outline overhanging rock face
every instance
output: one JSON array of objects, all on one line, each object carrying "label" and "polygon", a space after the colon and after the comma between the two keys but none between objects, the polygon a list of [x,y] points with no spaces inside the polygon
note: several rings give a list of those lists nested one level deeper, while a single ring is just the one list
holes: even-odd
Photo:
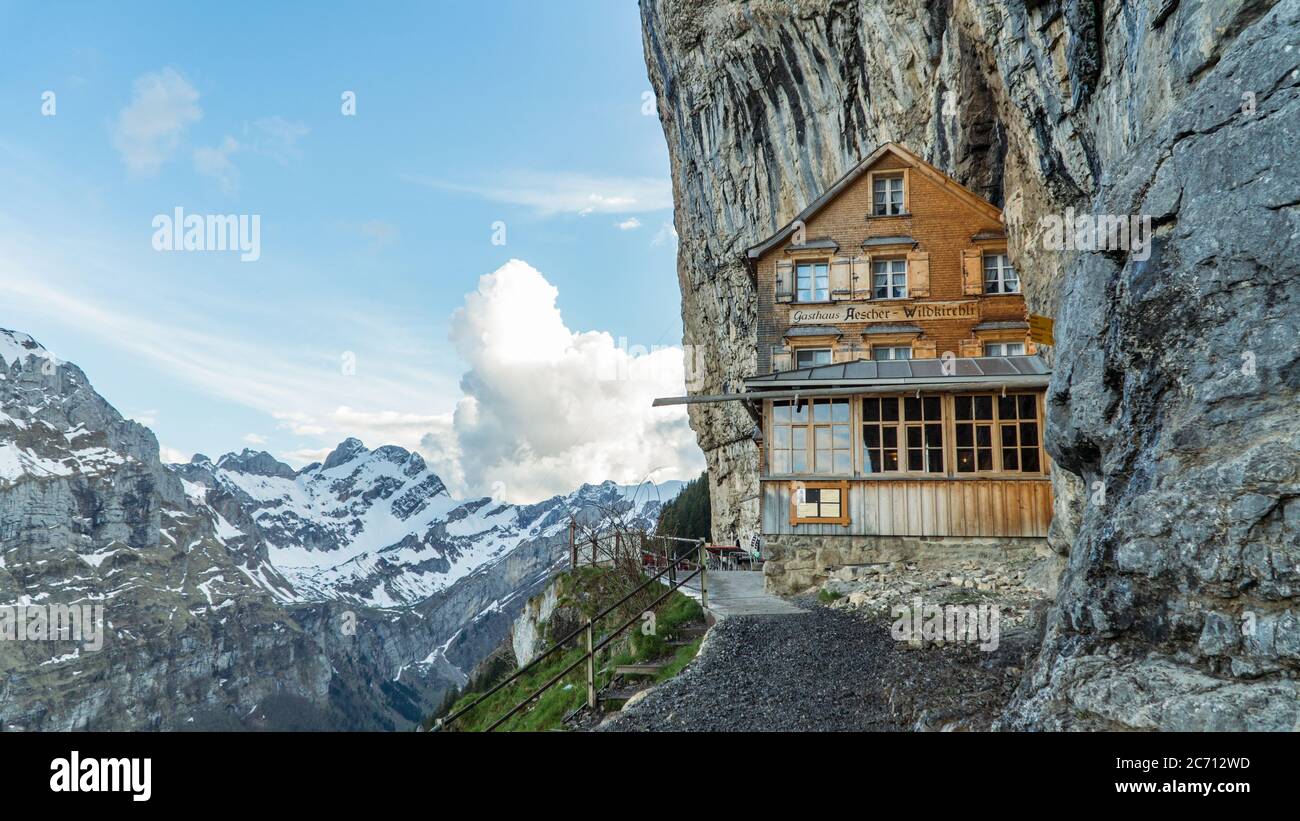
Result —
[{"label": "overhanging rock face", "polygon": [[[1300,351],[1295,322],[1299,302],[1300,178],[1292,157],[1300,113],[1300,1],[1200,4],[1153,2],[936,3],[927,8],[865,0],[643,1],[644,48],[672,160],[686,342],[705,351],[698,393],[727,394],[755,373],[755,293],[742,259],[744,249],[776,231],[880,142],[897,140],[1005,209],[1011,252],[1021,271],[1030,310],[1057,318],[1047,445],[1064,477],[1057,480],[1056,544],[1071,556],[1043,648],[1005,719],[1008,727],[1291,728],[1296,725],[1300,660]],[[690,418],[710,461],[716,538],[754,531],[758,467],[748,412],[734,403],[692,405]],[[1046,248],[1038,218],[1074,213],[1149,216],[1155,237],[1149,253],[1063,251]]]}]

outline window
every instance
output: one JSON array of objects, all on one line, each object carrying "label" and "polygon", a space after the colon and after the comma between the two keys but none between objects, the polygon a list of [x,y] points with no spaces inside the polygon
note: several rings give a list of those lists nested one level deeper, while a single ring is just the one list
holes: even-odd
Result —
[{"label": "window", "polygon": [[983,258],[985,286],[985,292],[990,294],[1003,293],[1019,293],[1019,282],[1017,274],[1005,254],[985,254]]},{"label": "window", "polygon": [[903,213],[903,177],[899,175],[884,177],[878,176],[873,179],[874,206],[873,211],[874,215],[897,215]]},{"label": "window", "polygon": [[[987,395],[954,396],[957,473],[987,472],[1000,469],[1004,472],[1042,473],[1041,466],[1037,398],[1034,394],[1007,394],[1003,396]],[[996,428],[1000,465],[994,460],[994,439]]]},{"label": "window", "polygon": [[795,352],[795,368],[803,368],[831,364],[832,362],[832,354],[831,349],[827,348],[807,349],[797,349]]},{"label": "window", "polygon": [[1040,473],[1039,438],[1036,395],[1031,394],[1009,394],[998,398],[999,440],[1001,444],[1002,471],[1033,473]]},{"label": "window", "polygon": [[852,472],[852,449],[848,399],[819,399],[811,401],[773,401],[772,418],[771,469],[774,474],[816,473],[821,474],[847,474]]},{"label": "window", "polygon": [[984,356],[1020,356],[1025,355],[1025,343],[1021,342],[989,342],[984,344]]},{"label": "window", "polygon": [[863,472],[867,474],[900,471],[898,451],[899,433],[899,406],[898,397],[867,397],[862,399],[863,437]]},{"label": "window", "polygon": [[903,398],[905,429],[906,461],[907,470],[913,472],[944,473],[942,403],[941,396],[909,396]]},{"label": "window", "polygon": [[896,299],[907,298],[907,266],[906,259],[894,259],[890,260],[873,260],[873,293],[875,299]]},{"label": "window", "polygon": [[793,490],[793,505],[791,511],[791,522],[831,523],[845,525],[849,524],[848,497],[848,482],[820,482],[806,484]]},{"label": "window", "polygon": [[911,346],[872,346],[872,356],[874,360],[879,361],[902,360],[911,360]]},{"label": "window", "polygon": [[829,301],[829,266],[827,262],[807,262],[796,264],[796,295],[797,301],[806,302]]}]

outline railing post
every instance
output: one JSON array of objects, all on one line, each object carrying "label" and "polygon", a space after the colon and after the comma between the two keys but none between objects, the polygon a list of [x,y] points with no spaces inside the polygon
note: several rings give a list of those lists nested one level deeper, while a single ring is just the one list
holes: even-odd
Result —
[{"label": "railing post", "polygon": [[707,549],[704,541],[702,539],[699,544],[700,575],[701,579],[701,600],[702,606],[706,611],[708,607],[708,581],[707,558]]},{"label": "railing post", "polygon": [[587,650],[586,671],[587,701],[588,707],[594,709],[596,705],[595,670],[594,651],[594,631],[592,622],[589,618],[586,627],[586,646]]}]

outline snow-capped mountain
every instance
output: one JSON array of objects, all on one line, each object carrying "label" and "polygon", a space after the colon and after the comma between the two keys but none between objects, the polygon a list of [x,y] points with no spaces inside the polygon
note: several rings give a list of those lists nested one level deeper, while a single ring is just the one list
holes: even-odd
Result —
[{"label": "snow-capped mountain", "polygon": [[505,636],[516,613],[566,559],[569,518],[595,522],[609,508],[650,526],[682,483],[635,487],[593,484],[530,506],[489,499],[455,500],[420,456],[393,445],[369,450],[356,438],[343,441],[324,462],[295,471],[269,454],[247,450],[212,461],[198,454],[188,464],[162,465],[153,433],[121,415],[96,393],[78,367],[54,357],[25,334],[0,329],[0,608],[50,603],[103,604],[107,626],[104,649],[90,653],[67,642],[0,642],[0,729],[122,729],[204,727],[399,727],[419,719]]}]

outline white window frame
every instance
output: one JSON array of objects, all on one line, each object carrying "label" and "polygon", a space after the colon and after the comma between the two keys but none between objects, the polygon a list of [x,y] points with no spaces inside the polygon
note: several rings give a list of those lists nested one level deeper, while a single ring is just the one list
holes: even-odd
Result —
[{"label": "white window frame", "polygon": [[[897,258],[873,259],[872,264],[871,294],[873,299],[908,299],[908,266],[906,257]],[[881,296],[879,291],[881,286],[877,283],[880,276],[886,276],[885,295]],[[884,271],[880,270],[880,266],[884,266]],[[896,293],[901,287],[901,294]],[[901,276],[901,285],[898,283]]]},{"label": "white window frame", "polygon": [[[1027,354],[1026,346],[1023,341],[998,341],[994,342],[985,342],[983,348],[984,356],[1023,356]],[[1009,352],[1009,347],[1014,345],[1021,349],[1017,352],[1013,353]]]},{"label": "white window frame", "polygon": [[903,173],[874,175],[872,182],[872,216],[894,216],[906,214],[906,203],[904,177]]},{"label": "white window frame", "polygon": [[[825,347],[808,347],[804,348],[795,348],[793,352],[794,356],[793,364],[795,369],[810,367],[818,367],[833,364],[833,352],[831,348]],[[825,361],[802,364],[800,360],[801,355],[808,354],[822,354],[825,353]]]},{"label": "white window frame", "polygon": [[982,259],[985,294],[1009,294],[1020,293],[1020,279],[1016,270],[1005,253],[984,253]]},{"label": "white window frame", "polygon": [[[910,345],[873,345],[871,351],[872,361],[903,361],[912,359],[912,349]],[[878,351],[888,351],[889,355],[883,358],[876,355]],[[904,357],[898,355],[900,351],[906,351],[907,355]]]},{"label": "white window frame", "polygon": [[[794,265],[794,301],[803,303],[826,302],[830,301],[830,265],[829,260],[808,260],[796,261]],[[803,289],[800,287],[801,269],[811,269],[810,278],[809,299],[802,298]],[[819,294],[817,283],[818,279],[824,279],[825,287]],[[823,274],[818,274],[818,267],[823,268]]]}]

